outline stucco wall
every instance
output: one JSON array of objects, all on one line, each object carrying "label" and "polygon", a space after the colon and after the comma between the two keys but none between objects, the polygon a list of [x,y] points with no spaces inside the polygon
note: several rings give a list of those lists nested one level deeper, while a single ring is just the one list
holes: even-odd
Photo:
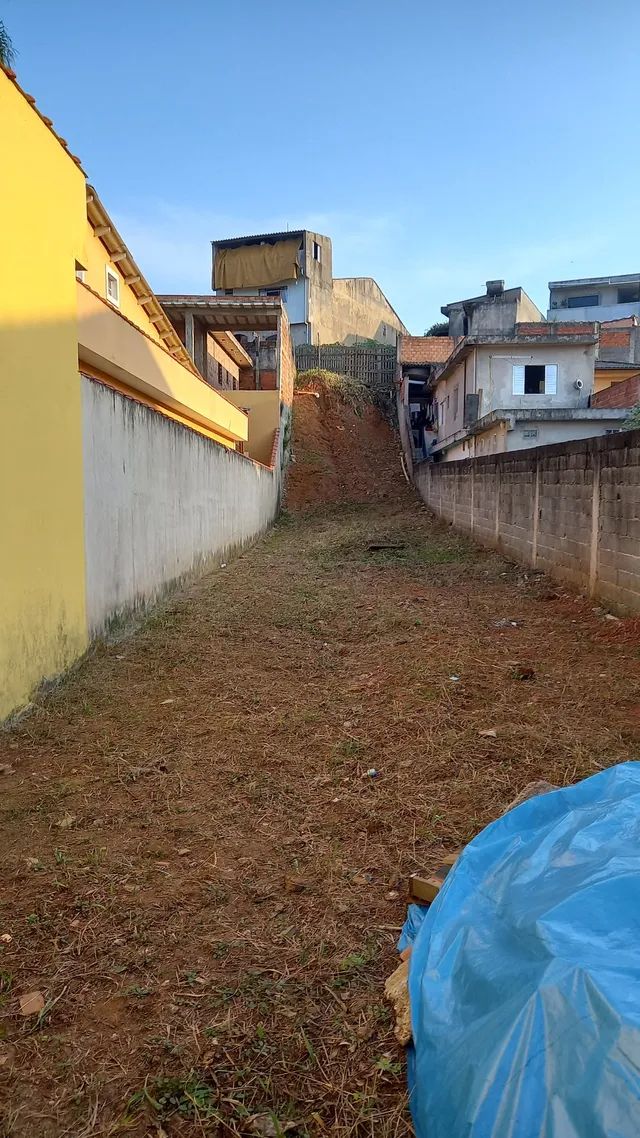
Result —
[{"label": "stucco wall", "polygon": [[278,472],[267,469],[91,379],[82,376],[82,409],[84,442],[85,526],[87,616],[90,636],[99,635],[116,618],[153,603],[169,586],[204,567],[212,558],[224,558],[230,550],[252,539],[270,525],[278,512],[280,481]]},{"label": "stucco wall", "polygon": [[0,269],[0,380],[2,388],[2,412],[0,416],[0,544],[0,719],[28,700],[32,688],[44,677],[52,677],[66,668],[86,647],[82,506],[82,458],[80,386],[78,377],[75,260],[82,260],[86,218],[85,176],[11,80],[0,69],[0,218],[3,224]]},{"label": "stucco wall", "polygon": [[248,430],[246,418],[221,394],[175,359],[161,346],[144,335],[107,302],[96,296],[81,283],[77,283],[78,341],[77,351],[81,362],[110,375],[163,405],[188,417],[195,423],[217,432],[226,445],[235,447],[235,440],[246,441]]},{"label": "stucco wall", "polygon": [[227,397],[238,407],[247,412],[249,425],[247,452],[251,458],[266,465],[270,463],[275,432],[280,426],[280,392],[276,390],[240,390],[227,393]]},{"label": "stucco wall", "polygon": [[[542,407],[587,407],[594,382],[595,346],[591,344],[563,345],[543,345],[527,342],[512,348],[490,347],[477,349],[476,390],[482,390],[481,416],[494,410],[507,408],[522,409],[538,409]],[[557,390],[555,395],[513,395],[512,368],[514,364],[527,365],[557,364]],[[576,390],[574,383],[577,379],[583,382],[583,390]]]},{"label": "stucco wall", "polygon": [[345,343],[352,344],[359,340],[370,339],[392,346],[397,342],[397,335],[406,329],[377,284],[372,278],[339,278],[333,280],[332,287],[311,287],[309,309],[313,344]]},{"label": "stucco wall", "polygon": [[540,569],[628,612],[640,612],[640,430],[621,434],[450,463],[421,463],[414,469],[414,482],[423,499],[436,513],[484,545],[495,547],[520,563]]}]

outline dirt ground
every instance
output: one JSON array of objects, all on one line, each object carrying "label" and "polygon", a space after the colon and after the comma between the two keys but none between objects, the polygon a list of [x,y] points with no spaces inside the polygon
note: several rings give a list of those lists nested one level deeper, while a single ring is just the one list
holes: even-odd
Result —
[{"label": "dirt ground", "polygon": [[[0,742],[2,889],[0,908],[0,1135],[24,1138],[221,1134],[402,1138],[409,1134],[404,1064],[381,993],[405,911],[404,880],[471,838],[533,778],[566,784],[615,762],[637,757],[640,725],[637,624],[610,621],[588,603],[473,547],[434,521],[404,485],[391,433],[375,455],[385,500],[289,514],[257,545],[176,596],[127,641],[97,647],[84,664]],[[21,1015],[20,997],[37,990],[46,1002],[40,1013]],[[299,506],[315,496],[313,475],[291,495]],[[344,498],[349,498],[346,455],[334,461],[324,450],[326,466],[340,464]]]}]

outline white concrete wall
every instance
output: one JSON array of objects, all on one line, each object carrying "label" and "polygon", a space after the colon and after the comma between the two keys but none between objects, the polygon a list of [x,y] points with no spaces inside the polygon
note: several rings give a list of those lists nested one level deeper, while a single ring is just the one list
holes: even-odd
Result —
[{"label": "white concrete wall", "polygon": [[[531,421],[521,421],[516,423],[514,428],[506,432],[506,448],[496,448],[477,449],[476,454],[492,453],[497,449],[513,451],[539,446],[597,437],[604,435],[610,430],[616,430],[622,428],[622,422],[617,418],[595,420],[591,419],[541,422]],[[525,437],[526,432],[538,430],[537,436],[532,438]]]},{"label": "white concrete wall", "polygon": [[635,302],[620,304],[614,303],[595,306],[573,308],[563,307],[548,310],[547,317],[549,321],[573,323],[583,321],[591,322],[596,321],[611,321],[633,316],[640,316],[640,303]]},{"label": "white concrete wall", "polygon": [[[511,409],[572,408],[587,407],[594,385],[595,346],[590,344],[544,345],[528,342],[515,346],[490,346],[477,348],[476,390],[482,390],[481,416],[494,410]],[[513,395],[513,365],[539,365],[556,364],[558,368],[556,395]],[[574,382],[581,379],[583,386],[581,390],[576,390]]]},{"label": "white concrete wall", "polygon": [[82,376],[85,539],[88,623],[90,636],[100,635],[114,620],[153,603],[171,585],[260,534],[273,522],[279,509],[280,469],[273,472],[91,379]]}]

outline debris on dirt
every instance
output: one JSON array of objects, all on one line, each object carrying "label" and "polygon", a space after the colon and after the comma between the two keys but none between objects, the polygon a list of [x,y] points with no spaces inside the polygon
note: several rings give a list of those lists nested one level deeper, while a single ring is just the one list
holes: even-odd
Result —
[{"label": "debris on dirt", "polygon": [[395,1017],[394,1034],[400,1046],[408,1046],[412,1037],[408,981],[409,959],[404,959],[386,981],[384,989],[386,999],[391,1004]]},{"label": "debris on dirt", "polygon": [[0,766],[0,775],[10,775],[15,773],[13,766],[7,763],[2,763]]},{"label": "debris on dirt", "polygon": [[517,664],[512,669],[512,678],[519,681],[530,681],[535,680],[536,676],[535,669],[531,667]]},{"label": "debris on dirt", "polygon": [[56,824],[59,829],[67,829],[73,826],[77,820],[77,816],[67,812],[63,816]]},{"label": "debris on dirt", "polygon": [[406,548],[405,543],[383,543],[385,542],[376,543],[370,542],[367,547],[368,551],[397,551]]},{"label": "debris on dirt", "polygon": [[498,733],[496,728],[491,728],[478,731],[479,736],[489,738],[497,738]]},{"label": "debris on dirt", "polygon": [[529,783],[523,788],[507,806],[503,812],[506,813],[527,800],[538,795],[543,795],[558,789],[558,786],[545,781],[541,780]]},{"label": "debris on dirt", "polygon": [[13,938],[11,934],[5,933],[0,935],[0,942],[5,943],[3,944],[8,944],[12,943]]},{"label": "debris on dirt", "polygon": [[306,891],[308,887],[308,882],[303,878],[292,875],[285,876],[285,891],[290,894],[302,893]]},{"label": "debris on dirt", "polygon": [[459,682],[460,680],[460,676],[454,674],[449,676],[449,680],[452,682]]},{"label": "debris on dirt", "polygon": [[280,1122],[274,1114],[270,1112],[252,1115],[248,1121],[254,1133],[261,1135],[264,1138],[281,1138],[282,1135],[298,1128],[298,1123],[292,1121]]},{"label": "debris on dirt", "polygon": [[363,777],[367,777],[370,779],[375,779],[379,777],[380,773],[378,769],[372,767],[366,770]]},{"label": "debris on dirt", "polygon": [[41,992],[36,990],[22,995],[19,1000],[21,1014],[24,1016],[30,1016],[38,1014],[44,1010],[45,1006],[45,999]]},{"label": "debris on dirt", "polygon": [[513,627],[515,628],[520,627],[521,622],[510,619],[504,618],[494,622],[494,627],[499,628]]}]

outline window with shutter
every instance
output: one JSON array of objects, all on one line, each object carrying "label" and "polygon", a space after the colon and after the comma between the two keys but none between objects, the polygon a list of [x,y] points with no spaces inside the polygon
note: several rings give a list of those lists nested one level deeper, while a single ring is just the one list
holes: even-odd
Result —
[{"label": "window with shutter", "polygon": [[525,365],[513,365],[512,372],[512,389],[513,395],[524,395],[525,391]]},{"label": "window with shutter", "polygon": [[558,369],[556,364],[545,365],[545,378],[544,393],[547,395],[555,395],[557,392],[557,373]]}]

